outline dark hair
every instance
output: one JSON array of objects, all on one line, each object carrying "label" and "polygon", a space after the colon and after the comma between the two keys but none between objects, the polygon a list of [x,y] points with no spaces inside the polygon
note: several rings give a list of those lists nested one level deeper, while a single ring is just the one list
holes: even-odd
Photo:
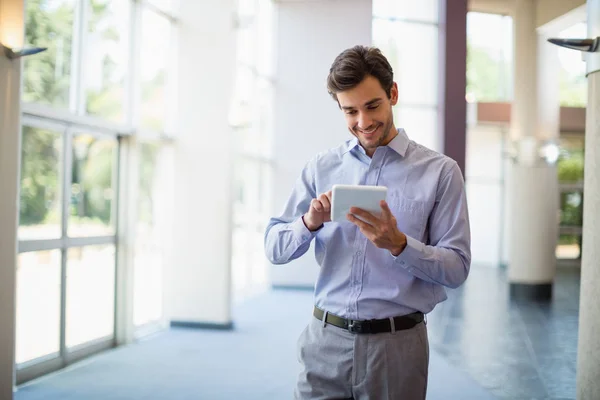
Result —
[{"label": "dark hair", "polygon": [[331,67],[327,80],[327,86],[329,94],[337,101],[337,93],[354,88],[369,75],[375,77],[380,83],[389,98],[391,97],[391,89],[393,85],[393,70],[387,59],[378,48],[358,45],[344,51],[336,57]]}]

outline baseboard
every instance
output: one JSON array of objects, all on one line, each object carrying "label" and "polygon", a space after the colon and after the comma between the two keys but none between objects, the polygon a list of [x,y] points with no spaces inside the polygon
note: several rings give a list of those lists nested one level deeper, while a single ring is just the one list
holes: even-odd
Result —
[{"label": "baseboard", "polygon": [[170,323],[170,327],[175,328],[189,328],[194,329],[217,330],[232,330],[234,326],[233,322],[223,323],[196,322],[192,321],[188,321],[172,320]]},{"label": "baseboard", "polygon": [[514,283],[510,283],[510,298],[516,300],[539,301],[547,301],[551,300],[552,296],[552,283],[542,284],[532,284]]},{"label": "baseboard", "polygon": [[314,286],[308,285],[287,285],[275,284],[270,287],[274,290],[286,290],[305,291],[314,291]]}]

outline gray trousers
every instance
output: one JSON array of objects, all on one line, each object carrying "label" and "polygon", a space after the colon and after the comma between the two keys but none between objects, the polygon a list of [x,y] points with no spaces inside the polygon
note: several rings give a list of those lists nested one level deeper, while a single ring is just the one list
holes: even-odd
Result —
[{"label": "gray trousers", "polygon": [[298,400],[302,399],[321,400],[345,399],[366,400],[424,400],[426,395],[429,355],[429,347],[425,323],[419,323],[412,329],[397,331],[393,333],[363,334],[355,334],[331,325],[324,325],[323,322],[313,317],[298,339],[298,358],[303,368],[299,376],[294,398]]}]

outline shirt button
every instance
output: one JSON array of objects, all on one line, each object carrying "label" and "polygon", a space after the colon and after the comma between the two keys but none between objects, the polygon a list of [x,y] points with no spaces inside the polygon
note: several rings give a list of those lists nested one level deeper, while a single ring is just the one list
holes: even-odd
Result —
[{"label": "shirt button", "polygon": [[362,254],[362,252],[361,251],[357,251],[356,255],[359,256],[363,255]]},{"label": "shirt button", "polygon": [[307,240],[309,238],[306,236],[302,236],[303,241],[304,240]]},{"label": "shirt button", "polygon": [[400,262],[401,265],[405,265],[405,262],[403,261]]}]

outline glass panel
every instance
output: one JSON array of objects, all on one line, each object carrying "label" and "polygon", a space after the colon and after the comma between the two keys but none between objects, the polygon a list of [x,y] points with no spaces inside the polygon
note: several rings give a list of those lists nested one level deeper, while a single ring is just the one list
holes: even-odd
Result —
[{"label": "glass panel", "polygon": [[22,137],[22,150],[20,196],[20,212],[18,236],[20,240],[47,239],[59,238],[61,233],[62,149],[62,135],[59,133],[27,126],[23,126]]},{"label": "glass panel", "polygon": [[160,206],[160,190],[164,191],[160,184],[160,148],[158,143],[140,143],[139,148],[139,196],[138,201],[134,263],[134,324],[137,326],[160,319],[162,315],[162,261],[163,257],[161,236],[160,215],[165,209]]},{"label": "glass panel", "polygon": [[115,270],[115,246],[111,245],[72,248],[68,250],[67,263],[66,326],[66,347],[72,347],[96,339],[113,336],[114,330]]},{"label": "glass panel", "polygon": [[555,254],[557,259],[579,259],[581,256],[581,236],[575,235],[560,235],[558,243]]},{"label": "glass panel", "polygon": [[115,182],[117,146],[117,141],[112,139],[98,139],[91,135],[78,135],[73,138],[73,161],[71,198],[68,235],[72,237],[114,235],[115,227],[113,211],[113,201],[115,193]]},{"label": "glass panel", "polygon": [[71,90],[71,81],[74,22],[75,16],[75,0],[27,0],[26,5],[25,42],[27,47],[47,47],[48,50],[33,57],[24,58],[23,76],[23,101],[50,105],[59,108],[69,108],[72,99]]},{"label": "glass panel", "polygon": [[386,18],[394,18],[436,23],[438,22],[438,0],[422,0],[418,1],[396,0],[373,0],[373,14],[375,17]]},{"label": "glass panel", "polygon": [[90,0],[89,12],[85,42],[82,72],[85,97],[85,109],[88,114],[101,117],[116,122],[125,122],[126,87],[125,79],[128,66],[129,52],[129,38],[130,12],[129,8],[130,2],[119,0]]},{"label": "glass panel", "polygon": [[560,183],[583,183],[584,175],[584,147],[585,139],[584,134],[561,134],[559,141],[560,143],[560,155],[558,161],[558,178]]},{"label": "glass panel", "polygon": [[396,106],[394,112],[394,120],[396,128],[404,128],[409,138],[421,144],[430,149],[440,152],[442,151],[442,142],[439,136],[437,120],[438,117],[437,110],[433,108],[418,108],[402,107]]},{"label": "glass panel", "polygon": [[[437,85],[438,79],[438,26],[425,25],[410,23],[388,21],[375,19],[373,23],[373,42],[375,46],[379,47],[390,63],[394,71],[394,79],[398,84],[400,104],[418,105],[436,105],[438,101]],[[406,40],[406,38],[418,38],[418,40]]]},{"label": "glass panel", "polygon": [[272,174],[272,166],[262,161],[243,159],[237,159],[235,173],[234,226],[232,238],[232,282],[234,290],[234,300],[238,302],[265,289],[267,282],[267,264],[264,257],[263,247],[264,231],[270,210]]},{"label": "glass panel", "polygon": [[575,191],[571,192],[560,192],[560,224],[568,226],[582,226],[583,212],[583,193],[580,191]]},{"label": "glass panel", "polygon": [[141,127],[155,131],[163,131],[165,124],[165,118],[167,114],[166,88],[167,76],[167,64],[171,57],[170,53],[171,25],[169,20],[146,8],[142,12],[142,28],[141,59],[140,63],[141,69]]},{"label": "glass panel", "polygon": [[499,15],[471,12],[467,13],[467,86],[466,95],[470,102],[480,102],[509,101],[512,97],[512,46],[512,18]]},{"label": "glass panel", "polygon": [[40,357],[60,352],[60,344],[61,254],[60,249],[50,251],[31,252],[19,254],[17,268],[16,311],[16,359],[17,365]]}]

